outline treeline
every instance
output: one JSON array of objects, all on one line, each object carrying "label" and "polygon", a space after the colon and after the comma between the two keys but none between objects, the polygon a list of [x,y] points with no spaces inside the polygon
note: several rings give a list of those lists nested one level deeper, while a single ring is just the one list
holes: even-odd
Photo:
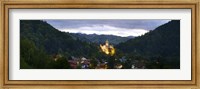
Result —
[{"label": "treeline", "polygon": [[103,35],[91,34],[89,35],[81,33],[72,33],[71,35],[74,37],[79,39],[83,41],[90,42],[94,43],[101,44],[105,43],[106,40],[109,40],[109,43],[113,45],[116,45],[122,42],[125,42],[130,39],[135,38],[133,36],[125,37],[116,36],[112,35]]},{"label": "treeline", "polygon": [[[156,67],[165,68],[180,68],[180,20],[173,20],[169,22],[156,28],[156,29],[145,34],[141,36],[137,37],[136,37],[118,45],[117,44],[117,49],[118,49],[128,57],[135,60],[139,59],[143,60],[142,59],[146,61],[147,66],[145,67],[150,68],[155,68],[155,64],[160,64]],[[140,57],[141,58],[136,58],[136,57]]]},{"label": "treeline", "polygon": [[116,65],[122,65],[124,69],[136,68],[159,69],[179,69],[180,67],[180,20],[173,20],[141,36],[130,39],[125,42],[122,42],[115,46],[116,50],[116,54],[112,57],[106,55],[100,51],[99,44],[98,42],[89,42],[87,37],[74,36],[73,34],[63,32],[59,31],[46,22],[39,20],[20,20],[20,68],[23,69],[71,69],[70,65],[68,61],[72,59],[71,56],[78,57],[84,57],[90,59],[91,68],[96,68],[97,64],[100,63],[107,62],[108,68],[112,69]]},{"label": "treeline", "polygon": [[[95,58],[99,55],[99,50],[97,44],[85,42],[78,39],[76,39],[76,40],[71,37],[69,33],[67,33],[61,32],[56,29],[47,23],[48,22],[37,20],[21,20],[20,23],[20,58],[21,64],[20,68],[36,68],[34,69],[41,68],[69,68],[64,66],[68,64],[64,64],[62,63],[67,63],[68,57],[73,56],[79,56]],[[56,61],[56,62],[52,62],[53,58],[53,56],[58,55],[62,55],[62,60]],[[55,63],[58,62],[60,63],[57,64]],[[64,61],[63,62],[59,62],[60,61]]]}]

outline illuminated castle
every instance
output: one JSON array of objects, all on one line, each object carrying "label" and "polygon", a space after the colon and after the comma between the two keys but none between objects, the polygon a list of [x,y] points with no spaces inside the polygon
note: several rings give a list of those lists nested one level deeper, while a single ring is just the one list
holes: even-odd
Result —
[{"label": "illuminated castle", "polygon": [[105,54],[113,56],[115,53],[115,47],[114,49],[113,45],[109,45],[109,41],[107,40],[106,39],[105,45],[101,45],[100,43],[100,47],[101,49]]}]

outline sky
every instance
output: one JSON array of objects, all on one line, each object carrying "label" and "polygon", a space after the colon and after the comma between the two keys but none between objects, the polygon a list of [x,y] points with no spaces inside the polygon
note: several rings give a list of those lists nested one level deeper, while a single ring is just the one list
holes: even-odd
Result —
[{"label": "sky", "polygon": [[159,26],[168,22],[172,20],[110,20],[85,20],[81,19],[83,20],[43,20],[50,24],[57,29],[63,32],[76,33],[92,34],[103,35],[114,35],[123,37],[134,36],[134,37],[142,35],[150,31],[151,30],[153,30]]}]

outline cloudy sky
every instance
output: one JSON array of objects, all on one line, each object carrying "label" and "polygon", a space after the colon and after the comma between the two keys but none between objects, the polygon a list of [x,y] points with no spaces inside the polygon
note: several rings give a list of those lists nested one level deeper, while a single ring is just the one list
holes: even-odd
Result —
[{"label": "cloudy sky", "polygon": [[139,36],[143,34],[144,34],[150,30],[154,30],[157,27],[161,25],[170,21],[171,20],[45,20],[46,22],[50,24],[54,27],[61,31],[65,32],[74,33],[81,33],[90,34],[94,34],[103,35],[101,34],[108,35],[114,35],[123,37],[132,36]]}]

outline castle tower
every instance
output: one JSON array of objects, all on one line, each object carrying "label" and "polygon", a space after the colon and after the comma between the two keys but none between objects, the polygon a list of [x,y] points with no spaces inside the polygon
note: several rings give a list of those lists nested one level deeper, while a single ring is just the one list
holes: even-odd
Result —
[{"label": "castle tower", "polygon": [[107,39],[105,44],[108,48],[109,44],[109,41]]}]

